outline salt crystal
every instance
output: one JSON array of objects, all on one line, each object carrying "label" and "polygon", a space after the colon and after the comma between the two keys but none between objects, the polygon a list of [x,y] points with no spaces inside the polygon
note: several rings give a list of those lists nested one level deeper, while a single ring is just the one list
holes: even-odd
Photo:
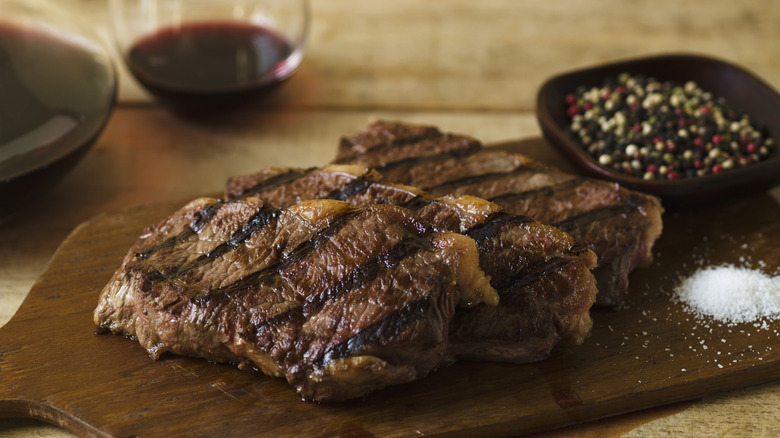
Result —
[{"label": "salt crystal", "polygon": [[709,267],[698,270],[691,276],[683,281],[676,289],[676,296],[684,303],[692,308],[695,312],[712,317],[718,320],[732,323],[749,322],[756,321],[762,318],[780,316],[780,275],[774,278],[756,270],[727,265],[715,267]]}]

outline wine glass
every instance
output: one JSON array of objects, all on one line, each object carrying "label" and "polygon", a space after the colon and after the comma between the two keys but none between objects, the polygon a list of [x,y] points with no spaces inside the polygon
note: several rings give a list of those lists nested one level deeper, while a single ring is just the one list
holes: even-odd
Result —
[{"label": "wine glass", "polygon": [[89,150],[108,122],[116,101],[116,74],[112,60],[97,34],[92,33],[92,28],[82,23],[53,1],[41,0],[0,0],[0,134],[0,222],[9,218],[22,207],[38,197],[62,178]]},{"label": "wine glass", "polygon": [[124,61],[137,81],[162,103],[176,110],[201,112],[205,110],[222,109],[247,102],[265,94],[292,75],[302,61],[309,24],[309,0],[109,0],[112,34]]}]

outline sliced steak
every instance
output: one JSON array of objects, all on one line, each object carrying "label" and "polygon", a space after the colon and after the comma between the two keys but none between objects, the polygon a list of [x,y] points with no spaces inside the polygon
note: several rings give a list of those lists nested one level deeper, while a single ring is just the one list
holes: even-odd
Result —
[{"label": "sliced steak", "polygon": [[[530,216],[542,222],[553,225],[569,233],[580,243],[594,251],[599,257],[595,272],[599,290],[597,304],[607,306],[621,306],[628,288],[628,276],[632,270],[651,261],[652,247],[662,231],[662,208],[658,199],[652,196],[629,190],[609,182],[580,178],[547,166],[524,156],[474,145],[476,140],[464,136],[460,142],[453,139],[459,136],[443,133],[432,127],[416,127],[403,124],[379,121],[352,137],[341,140],[336,163],[351,163],[375,166],[388,179],[419,187],[435,196],[456,193],[470,194],[492,201],[517,214]],[[417,132],[425,132],[424,146],[419,143]]]},{"label": "sliced steak", "polygon": [[572,237],[556,229],[525,216],[511,214],[495,204],[472,196],[447,196],[435,198],[415,188],[389,182],[376,170],[356,165],[333,165],[320,169],[268,168],[254,174],[232,178],[228,181],[225,194],[228,199],[257,196],[274,205],[287,206],[308,199],[325,198],[342,200],[358,206],[377,204],[396,204],[412,210],[439,230],[464,233],[476,240],[482,269],[491,277],[491,283],[501,297],[498,307],[480,306],[468,309],[458,309],[450,329],[449,356],[464,359],[527,362],[545,358],[554,346],[564,339],[580,343],[589,333],[592,323],[589,313],[597,292],[594,278],[590,271],[595,266],[596,257],[591,251],[576,245]]},{"label": "sliced steak", "polygon": [[101,294],[93,319],[100,329],[135,337],[153,358],[159,358],[165,351],[258,368],[270,376],[284,377],[306,400],[327,401],[359,397],[380,388],[420,378],[438,366],[445,356],[449,326],[457,304],[474,305],[486,301],[495,304],[498,298],[478,265],[475,241],[461,234],[438,232],[417,216],[397,206],[379,205],[357,208],[343,202],[328,200],[309,201],[280,210],[251,196],[229,203],[202,197],[143,232]]}]

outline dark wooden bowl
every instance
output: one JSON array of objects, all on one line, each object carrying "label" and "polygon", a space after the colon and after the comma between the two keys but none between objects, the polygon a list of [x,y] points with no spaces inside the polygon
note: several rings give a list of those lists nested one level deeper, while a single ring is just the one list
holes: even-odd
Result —
[{"label": "dark wooden bowl", "polygon": [[763,81],[744,69],[723,61],[707,57],[684,54],[667,55],[633,59],[575,71],[554,76],[543,84],[538,93],[536,112],[539,124],[546,139],[568,158],[578,169],[590,176],[617,182],[626,187],[660,196],[663,200],[676,203],[708,202],[733,196],[764,191],[780,182],[780,154],[777,147],[768,159],[743,167],[729,170],[718,174],[672,180],[648,180],[619,173],[603,167],[585,151],[568,129],[569,123],[564,101],[567,94],[574,92],[578,86],[601,86],[605,78],[614,77],[623,72],[648,75],[662,81],[686,82],[693,79],[702,88],[726,99],[729,105],[747,113],[753,122],[767,127],[776,144],[780,138],[780,95]]}]

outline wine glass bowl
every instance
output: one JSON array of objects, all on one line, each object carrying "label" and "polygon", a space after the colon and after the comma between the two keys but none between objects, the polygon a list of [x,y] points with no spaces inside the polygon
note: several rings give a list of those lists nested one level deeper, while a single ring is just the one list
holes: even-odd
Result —
[{"label": "wine glass bowl", "polygon": [[309,6],[307,0],[110,0],[111,27],[114,40],[126,65],[136,81],[163,104],[181,111],[198,111],[229,108],[255,99],[266,94],[288,78],[295,72],[302,61],[309,24]]},{"label": "wine glass bowl", "polygon": [[117,80],[112,61],[98,35],[92,34],[89,27],[80,23],[52,2],[41,0],[0,0],[3,13],[0,17],[0,118],[0,221],[8,219],[24,205],[37,198],[56,183],[75,166],[91,147],[107,123],[116,101]]}]

